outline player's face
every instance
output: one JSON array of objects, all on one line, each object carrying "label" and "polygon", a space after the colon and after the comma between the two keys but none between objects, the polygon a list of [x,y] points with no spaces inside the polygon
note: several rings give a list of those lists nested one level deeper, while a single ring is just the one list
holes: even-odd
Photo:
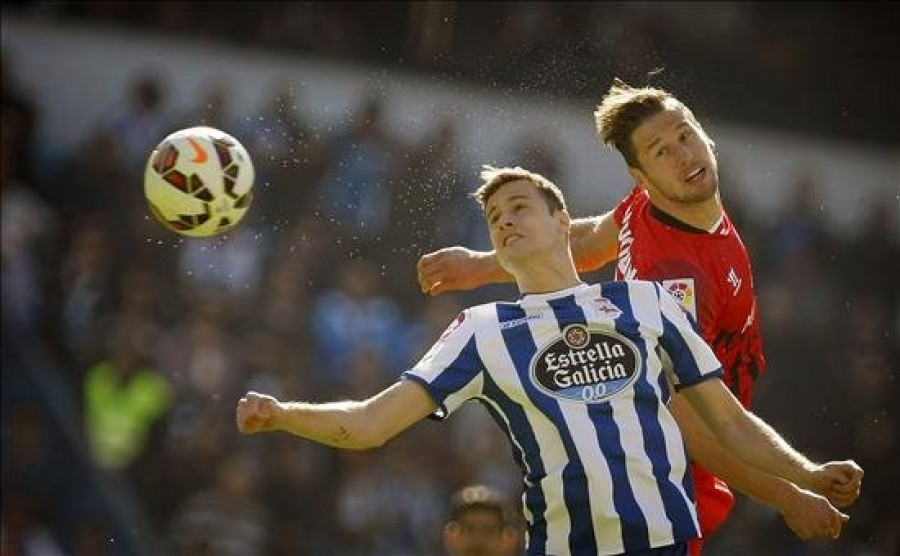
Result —
[{"label": "player's face", "polygon": [[676,205],[691,205],[706,202],[714,197],[718,188],[717,162],[710,143],[704,131],[687,117],[677,104],[670,104],[661,112],[649,118],[634,130],[632,138],[640,168],[630,168],[629,173],[653,195],[659,196]]},{"label": "player's face", "polygon": [[444,538],[445,547],[452,556],[500,556],[504,551],[503,525],[494,510],[469,510],[460,516],[459,520],[446,525]]},{"label": "player's face", "polygon": [[501,263],[518,261],[552,252],[557,249],[566,247],[565,240],[568,227],[568,215],[562,210],[552,213],[543,195],[531,181],[522,179],[503,184],[488,200],[485,210],[491,241]]}]

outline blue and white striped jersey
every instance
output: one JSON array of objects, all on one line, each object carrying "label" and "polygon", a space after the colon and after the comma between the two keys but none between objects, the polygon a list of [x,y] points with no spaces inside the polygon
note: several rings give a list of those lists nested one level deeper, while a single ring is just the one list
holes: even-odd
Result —
[{"label": "blue and white striped jersey", "polygon": [[425,356],[402,377],[422,383],[439,407],[434,417],[445,418],[467,400],[481,400],[504,432],[524,476],[524,512],[528,525],[527,554],[612,554],[673,544],[699,536],[690,475],[680,430],[666,406],[670,396],[669,380],[684,387],[721,374],[719,362],[674,298],[653,282],[623,281],[592,285],[583,284],[554,293],[525,295],[517,303],[493,303],[473,307],[462,312]]}]

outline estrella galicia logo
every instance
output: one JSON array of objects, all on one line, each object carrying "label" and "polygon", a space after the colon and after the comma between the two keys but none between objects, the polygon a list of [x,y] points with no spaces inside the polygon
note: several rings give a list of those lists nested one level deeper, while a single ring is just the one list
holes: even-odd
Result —
[{"label": "estrella galicia logo", "polygon": [[639,353],[632,342],[614,331],[602,330],[592,330],[581,324],[572,324],[563,329],[562,334],[543,347],[531,360],[530,375],[533,382],[544,393],[560,399],[592,403],[604,401],[631,385],[637,379],[642,363]]}]

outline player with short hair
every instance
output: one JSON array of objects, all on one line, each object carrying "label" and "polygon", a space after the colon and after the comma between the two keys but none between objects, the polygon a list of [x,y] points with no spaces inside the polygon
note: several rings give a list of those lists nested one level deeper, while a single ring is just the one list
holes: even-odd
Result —
[{"label": "player with short hair", "polygon": [[862,470],[851,461],[815,465],[789,446],[776,432],[743,408],[721,381],[721,365],[674,298],[655,282],[627,280],[587,286],[578,278],[569,245],[570,219],[562,194],[554,184],[519,169],[488,169],[483,173],[484,185],[475,193],[484,210],[493,247],[502,266],[514,276],[522,296],[517,302],[484,304],[464,310],[415,366],[401,374],[401,380],[367,400],[324,403],[285,402],[251,391],[237,403],[236,421],[242,433],[280,430],[335,447],[361,450],[380,446],[425,416],[443,419],[471,399],[483,403],[507,437],[523,475],[528,554],[619,554],[652,550],[655,555],[687,554],[687,541],[700,535],[682,435],[667,406],[675,385],[723,444],[750,465],[783,480],[784,493],[796,501],[793,527],[813,536],[837,537],[847,517],[817,493],[831,495],[837,489],[858,494]]},{"label": "player with short hair", "polygon": [[507,505],[500,493],[493,489],[484,485],[469,485],[455,492],[451,500],[450,514],[443,535],[445,550],[452,556],[499,556],[510,552],[513,539],[511,527],[508,522]]},{"label": "player with short hair", "polygon": [[[717,161],[713,143],[690,109],[666,90],[648,87],[634,88],[616,79],[594,114],[601,141],[620,152],[636,187],[615,209],[600,216],[576,220],[572,228],[572,249],[578,270],[592,271],[617,258],[616,279],[639,279],[659,281],[698,323],[702,336],[712,347],[724,368],[723,380],[746,408],[750,409],[752,386],[765,368],[750,258],[743,242],[724,209],[719,192]],[[795,511],[783,496],[778,482],[745,466],[720,446],[688,404],[675,395],[671,407],[685,435],[691,456],[729,484],[694,463],[694,484],[704,540],[727,518],[734,502],[728,484],[754,498],[779,509],[783,515]],[[433,295],[512,279],[492,252],[477,252],[453,246],[421,257],[418,267],[420,287]],[[846,505],[843,492],[831,500],[840,507]],[[699,554],[703,540],[692,542],[692,554]]]}]

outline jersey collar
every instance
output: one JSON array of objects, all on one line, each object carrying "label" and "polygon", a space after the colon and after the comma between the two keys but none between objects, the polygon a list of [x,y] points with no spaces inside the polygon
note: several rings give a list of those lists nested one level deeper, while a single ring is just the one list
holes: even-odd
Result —
[{"label": "jersey collar", "polygon": [[519,302],[523,304],[527,304],[542,303],[546,301],[563,297],[570,295],[574,295],[590,287],[589,284],[583,282],[574,286],[564,289],[551,292],[537,293],[530,293],[520,296]]},{"label": "jersey collar", "polygon": [[[663,211],[650,202],[650,212],[653,217],[663,223],[681,231],[694,234],[710,234],[710,231],[698,228],[686,223]],[[724,218],[724,213],[711,229],[716,231],[721,225]]]}]

